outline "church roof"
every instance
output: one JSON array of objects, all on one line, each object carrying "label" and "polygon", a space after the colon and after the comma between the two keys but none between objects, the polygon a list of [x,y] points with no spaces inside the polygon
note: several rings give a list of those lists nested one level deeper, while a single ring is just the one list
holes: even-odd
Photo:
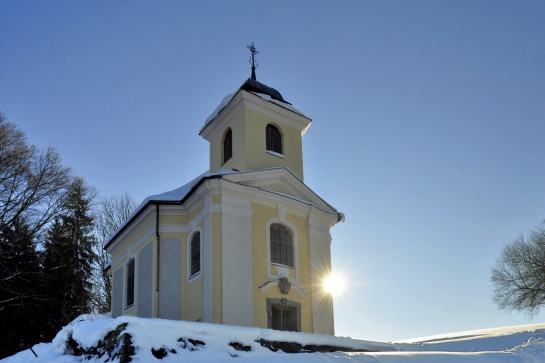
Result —
[{"label": "church roof", "polygon": [[[302,202],[307,204],[311,204],[328,213],[338,214],[339,220],[344,219],[344,215],[338,211],[318,196],[309,188],[287,167],[273,167],[267,169],[243,171],[227,170],[222,170],[212,173],[208,171],[200,175],[188,183],[174,190],[159,194],[147,197],[136,209],[132,215],[111,235],[106,244],[105,248],[109,246],[118,235],[124,230],[150,205],[183,204],[197,189],[204,181],[208,179],[229,177],[230,174],[234,176],[258,172],[272,171],[284,169],[309,193],[313,195],[314,201],[307,200],[291,195],[284,194],[268,190],[275,194],[282,195],[288,198]],[[244,185],[246,183],[240,183],[235,177],[232,181],[238,184]]]},{"label": "church roof", "polygon": [[249,77],[239,89],[268,95],[272,98],[287,104],[291,105],[291,103],[287,102],[277,90]]},{"label": "church roof", "polygon": [[207,118],[199,132],[200,135],[206,128],[230,102],[241,90],[249,92],[261,98],[266,101],[273,103],[279,106],[303,116],[306,117],[301,111],[292,106],[292,104],[284,100],[280,93],[275,89],[267,86],[259,81],[248,78],[240,88],[224,97],[222,101],[214,111]]}]

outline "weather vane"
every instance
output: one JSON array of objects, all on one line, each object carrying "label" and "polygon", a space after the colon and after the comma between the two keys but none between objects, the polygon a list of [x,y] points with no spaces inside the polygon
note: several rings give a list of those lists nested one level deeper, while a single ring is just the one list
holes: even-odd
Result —
[{"label": "weather vane", "polygon": [[255,70],[258,65],[256,60],[255,57],[259,53],[256,49],[253,42],[252,42],[246,47],[250,50],[251,54],[249,61],[252,66],[252,73],[251,78],[256,81],[256,77]]}]

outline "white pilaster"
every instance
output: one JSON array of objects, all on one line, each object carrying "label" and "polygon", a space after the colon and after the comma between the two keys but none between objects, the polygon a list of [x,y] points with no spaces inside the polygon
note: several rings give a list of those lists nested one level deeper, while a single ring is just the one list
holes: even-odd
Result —
[{"label": "white pilaster", "polygon": [[205,199],[205,204],[203,212],[205,213],[204,218],[204,231],[203,235],[204,253],[203,263],[204,281],[204,322],[208,323],[212,322],[212,276],[213,272],[212,255],[212,216],[211,212],[212,202],[212,197],[209,193]]},{"label": "white pilaster", "polygon": [[221,207],[222,215],[222,309],[223,323],[228,325],[253,326],[252,245],[252,215],[251,200],[240,196],[232,196],[227,193],[223,193]]}]

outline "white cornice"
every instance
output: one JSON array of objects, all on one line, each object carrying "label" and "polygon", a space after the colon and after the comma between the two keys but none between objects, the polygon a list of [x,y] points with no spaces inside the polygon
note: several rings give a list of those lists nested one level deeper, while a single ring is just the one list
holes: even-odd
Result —
[{"label": "white cornice", "polygon": [[[160,204],[160,215],[171,216],[184,216],[194,213],[199,207],[204,209],[190,222],[189,227],[174,227],[160,223],[160,232],[185,232],[196,220],[200,220],[212,212],[223,212],[245,217],[252,217],[245,206],[225,202],[223,196],[241,199],[276,208],[283,206],[287,209],[281,213],[290,213],[302,217],[321,220],[331,227],[338,222],[339,213],[309,188],[287,168],[282,167],[226,174],[219,178],[208,179],[197,188],[183,204]],[[115,254],[119,246],[139,232],[139,226],[144,225],[155,218],[155,206],[150,204],[115,237],[106,250],[111,254]],[[276,184],[277,182],[287,188],[290,194],[284,194],[276,191],[265,189],[266,185]],[[218,195],[222,193],[222,203],[211,203],[211,195]]]},{"label": "white cornice", "polygon": [[[308,201],[300,200],[283,194],[232,182],[222,181],[221,185],[225,195],[246,199],[250,198],[252,202],[263,205],[282,210],[282,214],[289,213],[301,217],[306,218],[310,216],[313,219],[319,219],[330,227],[336,224],[338,220],[338,215],[336,211],[325,211]],[[225,211],[223,203],[222,205],[222,212]]]},{"label": "white cornice", "polygon": [[[310,203],[327,212],[337,214],[338,212],[301,181],[300,179],[287,168],[283,167],[277,167],[253,171],[241,172],[233,174],[224,175],[224,179],[229,180],[235,183],[252,187],[257,187],[267,191],[265,186],[278,183],[284,186],[290,192],[292,199],[302,199]],[[282,193],[268,189],[269,192],[281,195]]]},{"label": "white cornice", "polygon": [[155,232],[154,233],[154,228],[150,228],[138,241],[133,244],[131,244],[128,248],[127,252],[123,254],[117,259],[114,261],[112,261],[112,269],[116,270],[115,269],[119,264],[124,262],[125,261],[142,245],[146,242],[149,242]]},{"label": "white cornice", "polygon": [[187,224],[183,224],[181,223],[179,224],[160,224],[159,227],[159,232],[162,233],[186,233],[190,232],[191,229],[189,228]]},{"label": "white cornice", "polygon": [[199,134],[208,141],[211,141],[220,131],[224,130],[225,126],[236,113],[243,107],[260,113],[266,116],[300,130],[302,135],[310,125],[311,119],[307,117],[276,104],[244,90],[239,90],[236,94],[214,119],[209,122]]},{"label": "white cornice", "polygon": [[265,100],[249,92],[243,91],[244,93],[245,106],[252,110],[259,112],[269,117],[287,124],[299,130],[303,134],[310,125],[311,119],[282,107],[274,103]]},{"label": "white cornice", "polygon": [[115,239],[111,241],[109,245],[106,249],[111,255],[115,254],[118,247],[122,245],[124,241],[131,238],[135,234],[139,232],[140,226],[148,222],[153,218],[155,218],[155,206],[149,205],[137,218],[130,223],[126,225],[126,227],[121,233],[117,235]]},{"label": "white cornice", "polygon": [[223,109],[219,113],[219,114],[204,127],[199,134],[208,141],[211,141],[218,132],[223,129],[225,124],[244,106],[241,95],[243,91],[238,91],[237,93]]},{"label": "white cornice", "polygon": [[[204,196],[208,194],[207,188],[201,185],[198,189],[196,193],[192,194],[183,204],[159,204],[159,210],[160,216],[186,216],[194,213],[197,209],[202,208],[204,201]],[[136,219],[127,224],[125,229],[113,239],[107,249],[110,254],[114,254],[118,245],[122,245],[125,240],[132,238],[133,234],[138,232],[139,226],[149,222],[153,218],[155,218],[156,204],[149,204],[144,210]],[[162,224],[160,222],[160,229]]]}]

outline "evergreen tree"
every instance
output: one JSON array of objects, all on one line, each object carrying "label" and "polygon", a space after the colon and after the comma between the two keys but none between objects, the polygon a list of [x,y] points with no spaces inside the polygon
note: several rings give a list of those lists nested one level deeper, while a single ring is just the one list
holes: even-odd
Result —
[{"label": "evergreen tree", "polygon": [[11,355],[41,341],[41,307],[44,301],[44,291],[42,286],[39,282],[41,278],[41,269],[38,256],[29,226],[19,218],[9,227],[4,225],[0,229],[0,320],[2,328],[0,332],[0,358]]},{"label": "evergreen tree", "polygon": [[44,246],[44,269],[47,289],[49,293],[47,332],[48,338],[52,338],[58,330],[81,314],[90,312],[90,304],[92,289],[91,279],[94,260],[93,245],[95,241],[93,234],[93,217],[91,209],[96,193],[93,188],[88,187],[81,178],[75,178],[70,186],[63,210],[50,227],[47,234]]}]

